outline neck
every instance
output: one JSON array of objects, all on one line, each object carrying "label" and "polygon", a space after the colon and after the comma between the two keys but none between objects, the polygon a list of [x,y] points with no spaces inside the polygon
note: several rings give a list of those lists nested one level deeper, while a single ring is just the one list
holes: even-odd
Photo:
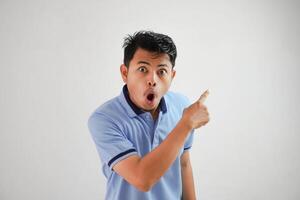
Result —
[{"label": "neck", "polygon": [[158,118],[159,111],[159,108],[154,109],[156,110],[150,111],[150,112],[154,121],[155,120]]}]

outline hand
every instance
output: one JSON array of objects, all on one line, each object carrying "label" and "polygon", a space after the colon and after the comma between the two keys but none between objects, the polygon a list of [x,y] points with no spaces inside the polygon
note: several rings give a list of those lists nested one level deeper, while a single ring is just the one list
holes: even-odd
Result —
[{"label": "hand", "polygon": [[197,101],[188,107],[184,109],[182,119],[190,129],[195,129],[207,124],[209,120],[209,114],[207,110],[207,107],[203,104],[207,97],[209,93],[209,92],[207,89],[200,97]]}]

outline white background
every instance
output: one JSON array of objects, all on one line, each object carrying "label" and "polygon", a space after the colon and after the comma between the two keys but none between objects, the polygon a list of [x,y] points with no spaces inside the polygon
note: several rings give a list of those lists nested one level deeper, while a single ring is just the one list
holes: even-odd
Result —
[{"label": "white background", "polygon": [[197,130],[191,154],[198,200],[300,200],[299,122],[300,22],[300,1],[159,1],[155,0],[149,1],[130,0],[122,1],[85,1],[81,0],[29,1],[0,0],[0,7],[0,200],[78,200],[87,199],[92,200],[103,199],[105,194],[105,179],[101,172],[99,157],[87,127],[87,119],[93,110],[107,100],[120,94],[123,84],[118,70],[123,58],[122,42],[125,36],[141,29],[151,30],[167,34],[173,38],[178,48],[178,58],[175,68],[178,72],[171,89],[184,94],[194,101],[208,88],[212,91],[206,102],[212,120],[204,127]]}]

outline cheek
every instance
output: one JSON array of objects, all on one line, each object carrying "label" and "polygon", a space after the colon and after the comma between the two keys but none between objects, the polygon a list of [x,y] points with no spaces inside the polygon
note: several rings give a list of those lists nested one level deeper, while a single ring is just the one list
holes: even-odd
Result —
[{"label": "cheek", "polygon": [[137,82],[142,82],[140,81],[144,78],[143,77],[140,73],[131,72],[128,76],[128,81],[132,82],[133,84]]},{"label": "cheek", "polygon": [[128,89],[129,87],[132,94],[132,96],[133,94],[135,98],[140,98],[141,94],[143,94],[144,88],[143,89],[143,84],[139,83],[138,81],[134,79],[130,79],[127,83]]},{"label": "cheek", "polygon": [[168,77],[164,77],[162,80],[163,84],[167,86],[169,86],[170,85],[172,80],[171,76],[166,76]]},{"label": "cheek", "polygon": [[166,91],[170,88],[171,84],[171,78],[166,78],[162,80],[161,81],[162,84],[161,84],[163,91],[164,92],[168,92]]}]

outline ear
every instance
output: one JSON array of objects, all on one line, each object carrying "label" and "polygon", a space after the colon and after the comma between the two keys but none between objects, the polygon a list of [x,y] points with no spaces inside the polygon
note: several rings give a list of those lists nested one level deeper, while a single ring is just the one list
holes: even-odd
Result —
[{"label": "ear", "polygon": [[126,64],[122,64],[120,67],[120,71],[122,78],[125,84],[126,83],[127,83],[128,69],[125,65]]},{"label": "ear", "polygon": [[176,70],[172,69],[172,74],[171,75],[173,81],[173,77],[174,78],[176,74]]}]

